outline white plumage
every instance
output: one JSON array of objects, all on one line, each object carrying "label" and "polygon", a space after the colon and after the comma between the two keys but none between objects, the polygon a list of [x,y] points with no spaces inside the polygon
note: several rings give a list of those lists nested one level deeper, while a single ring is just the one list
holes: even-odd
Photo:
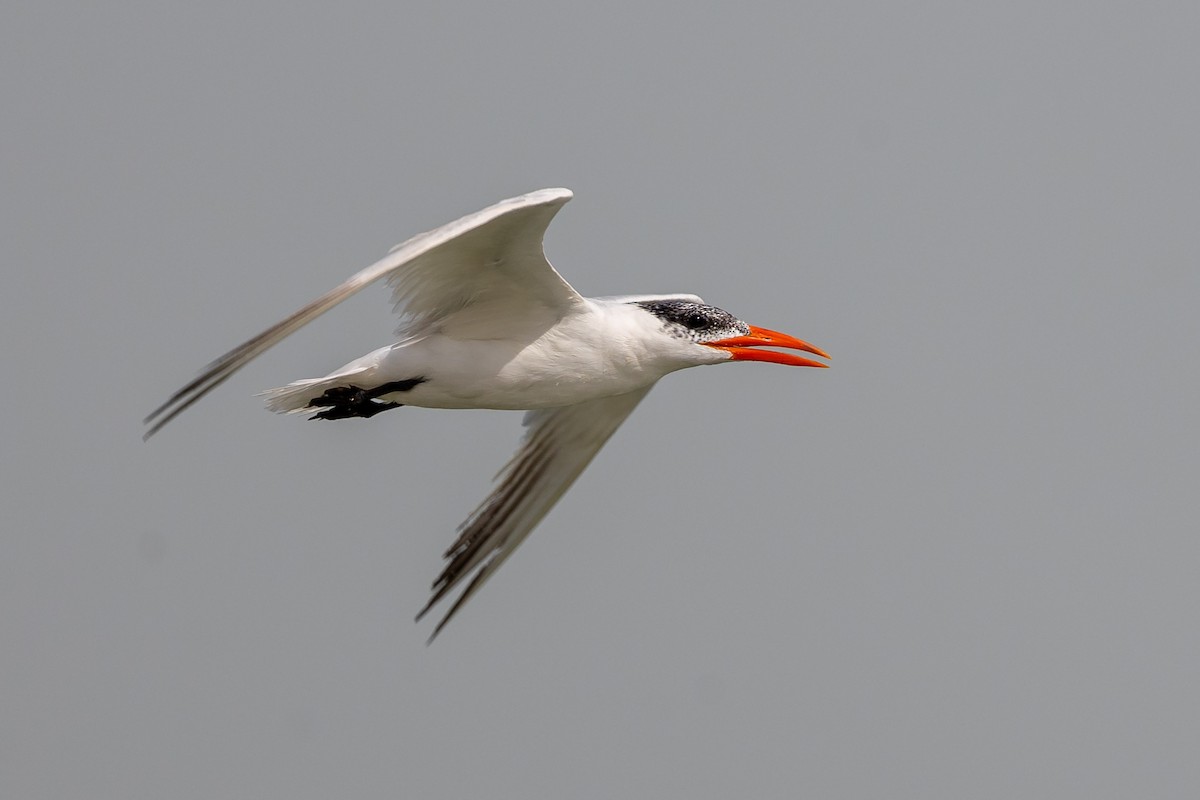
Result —
[{"label": "white plumage", "polygon": [[681,368],[737,360],[758,360],[800,366],[826,366],[798,355],[754,348],[787,347],[826,356],[821,350],[789,336],[748,325],[692,295],[635,295],[587,299],[579,295],[544,258],[541,241],[552,217],[573,195],[567,189],[544,189],[499,203],[396,245],[385,257],[267,330],[220,357],[146,418],[148,438],[262,352],[371,283],[386,278],[402,320],[397,340],[321,378],[307,379],[265,392],[268,409],[330,419],[369,417],[402,404],[438,408],[528,409],[524,443],[498,478],[496,488],[464,524],[420,617],[474,572],[474,577],[435,629],[434,636],[535,527],[659,378]]}]

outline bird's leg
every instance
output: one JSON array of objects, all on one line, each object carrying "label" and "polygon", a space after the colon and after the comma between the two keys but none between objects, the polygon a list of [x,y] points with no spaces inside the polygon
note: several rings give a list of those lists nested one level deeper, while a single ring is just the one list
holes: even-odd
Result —
[{"label": "bird's leg", "polygon": [[376,400],[382,395],[408,391],[417,385],[424,382],[424,377],[406,380],[389,382],[370,389],[354,386],[333,387],[325,391],[323,395],[310,401],[306,407],[323,409],[309,418],[330,420],[343,419],[356,417],[369,418],[389,409],[401,407],[401,403]]},{"label": "bird's leg", "polygon": [[329,388],[323,395],[309,402],[307,407],[322,408],[309,419],[337,420],[356,417],[369,418],[383,411],[400,406],[402,404],[391,402],[381,402],[374,399],[369,391],[355,386]]}]

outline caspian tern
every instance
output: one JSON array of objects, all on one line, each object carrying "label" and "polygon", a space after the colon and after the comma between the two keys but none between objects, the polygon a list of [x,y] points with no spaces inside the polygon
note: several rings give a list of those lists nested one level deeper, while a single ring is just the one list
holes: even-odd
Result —
[{"label": "caspian tern", "polygon": [[498,476],[495,489],[464,523],[418,620],[474,572],[473,578],[435,628],[430,642],[512,553],[564,493],[658,379],[682,368],[735,361],[761,361],[794,366],[825,367],[823,363],[794,354],[759,348],[789,348],[829,358],[821,349],[791,336],[750,325],[690,294],[582,298],[555,270],[543,255],[543,236],[554,214],[574,195],[566,189],[552,187],[509,199],[398,244],[381,260],[219,358],[147,417],[147,439],[266,349],[373,282],[386,277],[397,310],[403,312],[398,341],[360,358],[324,377],[297,381],[264,393],[269,410],[311,414],[311,419],[369,418],[399,406],[525,410],[525,435],[518,451]]}]

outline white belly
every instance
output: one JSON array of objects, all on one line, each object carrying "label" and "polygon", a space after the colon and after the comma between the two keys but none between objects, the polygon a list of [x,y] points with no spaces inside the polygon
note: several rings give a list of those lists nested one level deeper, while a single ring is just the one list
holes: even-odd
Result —
[{"label": "white belly", "polygon": [[697,360],[696,346],[663,337],[656,322],[643,310],[623,303],[594,302],[586,312],[558,320],[526,319],[524,326],[505,323],[506,338],[478,338],[489,330],[489,325],[469,326],[453,316],[423,336],[377,350],[322,378],[300,381],[267,393],[269,407],[277,411],[304,411],[310,401],[331,388],[347,385],[370,390],[392,382],[422,381],[410,389],[376,396],[376,400],[433,408],[479,408],[522,410],[563,406],[633,391],[650,385],[669,372],[699,363],[715,363],[729,358],[718,351],[704,354],[707,361]]},{"label": "white belly", "polygon": [[399,345],[377,352],[381,357],[374,374],[377,383],[421,377],[427,380],[409,391],[379,398],[408,405],[439,408],[481,408],[521,410],[569,405],[605,396],[620,394],[651,384],[664,374],[659,370],[649,370],[633,352],[617,348],[589,346],[587,342],[576,339],[565,342],[562,337],[544,337],[526,345],[505,341],[462,341],[436,335],[408,345]]}]

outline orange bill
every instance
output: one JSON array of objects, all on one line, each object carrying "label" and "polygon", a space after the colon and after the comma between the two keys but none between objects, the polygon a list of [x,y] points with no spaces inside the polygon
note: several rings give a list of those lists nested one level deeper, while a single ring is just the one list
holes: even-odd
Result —
[{"label": "orange bill", "polygon": [[708,346],[730,352],[733,360],[761,361],[788,365],[827,368],[827,364],[793,354],[754,348],[786,348],[808,352],[829,359],[829,355],[819,348],[792,336],[756,326],[750,326],[749,334],[705,343]]}]

